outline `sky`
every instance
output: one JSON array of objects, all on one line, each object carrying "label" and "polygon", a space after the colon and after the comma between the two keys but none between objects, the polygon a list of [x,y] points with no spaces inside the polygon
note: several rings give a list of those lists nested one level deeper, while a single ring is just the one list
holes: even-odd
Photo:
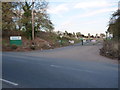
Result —
[{"label": "sky", "polygon": [[81,32],[83,34],[88,35],[88,33],[92,34],[93,35],[103,33],[107,30],[108,26],[108,23],[112,14],[118,9],[118,1],[120,0],[48,0],[49,3],[48,10],[47,10],[50,15],[50,19],[51,19],[54,25],[55,29],[55,31],[67,31],[72,33],[73,32]]}]

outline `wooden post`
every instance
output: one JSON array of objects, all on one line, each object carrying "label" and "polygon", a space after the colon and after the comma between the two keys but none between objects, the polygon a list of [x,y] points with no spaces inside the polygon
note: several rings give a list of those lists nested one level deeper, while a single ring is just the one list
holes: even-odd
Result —
[{"label": "wooden post", "polygon": [[34,40],[34,2],[33,4],[34,0],[32,0],[32,40]]}]

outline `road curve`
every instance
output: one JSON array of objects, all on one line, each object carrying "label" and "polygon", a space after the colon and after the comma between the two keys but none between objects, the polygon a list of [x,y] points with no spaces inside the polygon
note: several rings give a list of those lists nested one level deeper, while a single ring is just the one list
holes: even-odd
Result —
[{"label": "road curve", "polygon": [[[99,55],[99,50],[101,47],[100,45],[96,45],[92,46],[93,45],[89,46],[72,46],[66,47],[50,50],[26,52],[4,52],[3,55],[2,59],[3,63],[3,75],[2,79],[4,79],[3,86],[4,88],[8,87],[9,88],[118,88],[118,64],[116,60],[112,60],[105,57]],[[8,83],[4,81],[7,80],[13,83],[13,84]]]}]

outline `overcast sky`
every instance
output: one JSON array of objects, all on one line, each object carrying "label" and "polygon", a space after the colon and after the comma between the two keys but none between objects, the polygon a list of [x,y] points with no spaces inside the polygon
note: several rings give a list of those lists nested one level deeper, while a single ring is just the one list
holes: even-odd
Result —
[{"label": "overcast sky", "polygon": [[107,31],[107,26],[112,13],[118,9],[118,1],[120,0],[48,0],[49,2],[49,7],[48,12],[50,15],[50,17],[55,27],[55,31],[63,31],[67,30],[69,32],[81,32],[83,34],[88,35],[86,34],[90,33],[95,35],[96,33],[100,34],[101,33],[105,33],[106,29]]}]

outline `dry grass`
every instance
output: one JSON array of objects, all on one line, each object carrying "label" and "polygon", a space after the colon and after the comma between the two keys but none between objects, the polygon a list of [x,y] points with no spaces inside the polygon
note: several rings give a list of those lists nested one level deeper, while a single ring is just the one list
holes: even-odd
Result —
[{"label": "dry grass", "polygon": [[100,50],[100,54],[102,55],[113,59],[116,58],[116,59],[119,58],[120,54],[118,53],[120,53],[119,50],[119,45],[120,43],[118,41],[114,41],[110,40],[112,41],[104,41],[103,46]]}]

